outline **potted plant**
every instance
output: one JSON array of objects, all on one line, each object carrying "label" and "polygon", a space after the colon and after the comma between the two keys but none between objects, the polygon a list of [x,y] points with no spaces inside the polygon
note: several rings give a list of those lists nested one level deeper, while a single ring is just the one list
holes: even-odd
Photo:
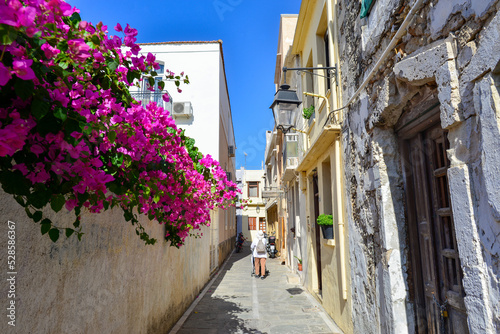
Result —
[{"label": "potted plant", "polygon": [[333,215],[322,214],[318,216],[317,220],[317,224],[321,226],[323,234],[324,239],[333,239]]},{"label": "potted plant", "polygon": [[309,120],[311,118],[315,111],[315,109],[314,105],[309,106],[311,107],[307,107],[303,109],[303,116],[304,118]]},{"label": "potted plant", "polygon": [[302,259],[301,259],[296,256],[294,256],[298,261],[298,271],[302,271]]}]

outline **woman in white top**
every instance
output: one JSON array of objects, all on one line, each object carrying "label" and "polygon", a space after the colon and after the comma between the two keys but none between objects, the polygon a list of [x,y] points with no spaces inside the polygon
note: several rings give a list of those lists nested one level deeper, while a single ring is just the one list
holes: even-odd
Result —
[{"label": "woman in white top", "polygon": [[[265,279],[265,265],[267,257],[266,247],[267,245],[267,241],[264,237],[263,231],[259,230],[256,237],[253,241],[250,247],[253,253],[254,260],[255,264],[255,275],[257,278],[261,277],[261,279]],[[260,269],[260,276],[259,273],[259,267]]]}]

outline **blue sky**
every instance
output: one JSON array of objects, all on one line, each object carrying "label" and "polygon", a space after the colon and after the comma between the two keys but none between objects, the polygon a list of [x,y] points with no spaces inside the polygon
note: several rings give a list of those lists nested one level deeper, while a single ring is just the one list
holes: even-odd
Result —
[{"label": "blue sky", "polygon": [[260,169],[264,158],[265,142],[265,130],[271,130],[274,124],[271,110],[268,108],[272,102],[274,93],[274,72],[277,48],[280,14],[297,14],[300,8],[300,0],[173,0],[154,1],[106,0],[102,1],[76,0],[67,0],[70,4],[79,8],[82,19],[96,24],[101,21],[108,26],[108,30],[112,35],[114,26],[119,22],[124,28],[127,23],[132,27],[138,29],[138,42],[223,40],[223,50],[237,146],[236,163],[237,168],[245,164],[245,151],[247,169]]}]

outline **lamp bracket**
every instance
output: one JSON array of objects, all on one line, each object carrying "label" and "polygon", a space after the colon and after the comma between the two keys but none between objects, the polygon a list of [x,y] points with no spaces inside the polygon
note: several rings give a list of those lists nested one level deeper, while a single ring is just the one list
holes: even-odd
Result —
[{"label": "lamp bracket", "polygon": [[295,126],[291,125],[287,127],[286,127],[282,125],[278,125],[276,129],[279,130],[280,130],[285,134],[289,132],[291,130],[295,128],[293,127]]},{"label": "lamp bracket", "polygon": [[302,71],[317,70],[325,70],[330,71],[333,73],[335,80],[336,85],[338,85],[337,80],[337,66],[332,66],[334,67],[301,67],[293,68],[283,67],[284,78],[284,82],[286,85],[286,72],[290,70]]}]

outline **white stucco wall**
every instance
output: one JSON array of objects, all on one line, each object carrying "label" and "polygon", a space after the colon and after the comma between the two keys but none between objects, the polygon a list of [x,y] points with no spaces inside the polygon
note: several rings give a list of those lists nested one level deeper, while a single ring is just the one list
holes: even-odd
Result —
[{"label": "white stucco wall", "polygon": [[[141,222],[150,236],[159,240],[156,245],[146,246],[135,233],[135,228],[124,220],[119,210],[97,215],[84,215],[81,226],[84,234],[80,243],[75,235],[68,239],[62,235],[56,243],[40,233],[40,225],[31,221],[13,198],[0,190],[0,263],[4,264],[0,289],[2,296],[2,321],[0,325],[0,333],[167,333],[209,279],[209,238],[189,239],[181,249],[171,247],[163,240],[164,226],[143,218]],[[6,307],[8,284],[6,280],[7,246],[7,220],[15,222],[16,250],[15,300],[16,310],[16,327],[7,326]],[[60,227],[71,226],[75,216],[63,210],[59,213],[50,215],[51,220]],[[207,233],[209,228],[204,228],[203,232]]]}]

